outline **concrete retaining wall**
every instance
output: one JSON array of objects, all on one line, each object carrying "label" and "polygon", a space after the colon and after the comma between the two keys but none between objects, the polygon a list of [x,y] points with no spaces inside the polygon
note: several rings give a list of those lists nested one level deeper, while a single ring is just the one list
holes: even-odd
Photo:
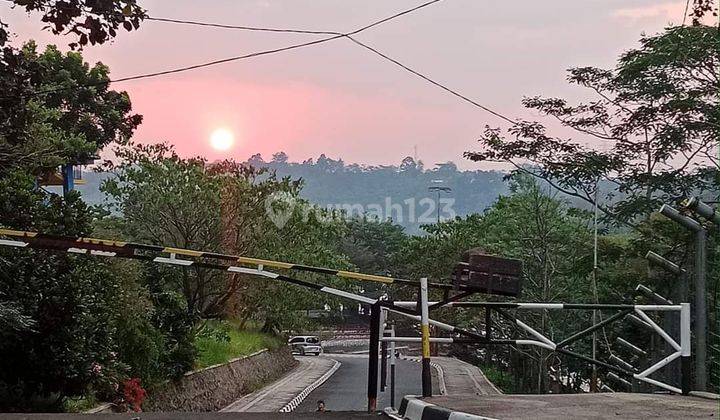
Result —
[{"label": "concrete retaining wall", "polygon": [[263,350],[248,356],[232,360],[225,364],[212,366],[196,371],[187,373],[180,380],[167,383],[159,389],[152,392],[143,405],[144,411],[178,411],[201,412],[216,411],[228,405],[243,395],[247,394],[267,383],[275,380],[294,367],[297,363],[286,345],[271,351]]}]

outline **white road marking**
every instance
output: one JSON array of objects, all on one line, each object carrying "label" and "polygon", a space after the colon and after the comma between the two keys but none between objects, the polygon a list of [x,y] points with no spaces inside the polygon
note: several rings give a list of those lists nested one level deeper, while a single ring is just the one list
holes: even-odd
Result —
[{"label": "white road marking", "polygon": [[[323,383],[339,368],[340,362],[331,358],[321,357],[299,356],[300,365],[280,379],[258,391],[244,396],[219,411],[227,412],[272,411],[281,411],[294,402],[293,410],[313,390]],[[299,387],[306,386],[308,380],[312,380],[318,378],[303,389]],[[318,376],[321,371],[322,375]]]}]

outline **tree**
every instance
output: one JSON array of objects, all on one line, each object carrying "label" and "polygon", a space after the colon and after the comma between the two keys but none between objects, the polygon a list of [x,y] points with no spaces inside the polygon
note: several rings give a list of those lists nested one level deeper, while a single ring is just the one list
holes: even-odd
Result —
[{"label": "tree", "polygon": [[[577,134],[573,140],[550,136],[543,125],[537,122],[519,121],[507,131],[512,139],[505,138],[500,130],[487,128],[480,141],[484,147],[482,151],[465,153],[473,161],[500,161],[512,163],[517,171],[527,173],[545,181],[564,193],[593,204],[595,189],[599,182],[609,183],[611,188],[602,192],[599,208],[611,221],[634,225],[636,219],[646,217],[664,202],[672,202],[692,192],[708,188],[709,178],[701,166],[708,161],[718,164],[715,156],[720,128],[720,81],[716,70],[720,64],[720,42],[715,28],[703,26],[669,28],[664,34],[642,38],[640,47],[621,55],[616,71],[583,66],[569,70],[568,81],[591,90],[598,98],[590,102],[570,106],[564,99],[534,97],[523,100],[525,106],[554,118]],[[588,141],[604,146],[595,148],[581,144]]]},{"label": "tree", "polygon": [[695,27],[701,24],[701,20],[708,14],[710,14],[714,17],[718,17],[718,7],[713,5],[715,0],[693,0],[693,6],[689,14],[690,17],[692,17],[692,22]]},{"label": "tree", "polygon": [[407,156],[402,161],[398,168],[400,172],[413,174],[416,175],[417,173],[422,171],[423,167],[421,162],[416,162],[413,157]]},{"label": "tree", "polygon": [[392,275],[393,259],[400,250],[406,239],[403,228],[389,220],[377,220],[366,217],[357,217],[347,220],[348,231],[342,240],[340,249],[361,272],[382,275]]},{"label": "tree", "polygon": [[[477,214],[423,227],[429,235],[408,238],[394,260],[405,277],[416,278],[426,276],[438,281],[447,281],[463,253],[472,248],[480,248],[491,254],[521,259],[523,264],[522,301],[553,302],[593,302],[588,275],[592,267],[591,239],[587,215],[569,206],[544,190],[531,178],[526,175],[512,177],[510,194],[499,198],[484,214]],[[511,348],[497,346],[492,349],[496,367],[507,366],[514,379],[514,390],[518,392],[546,392],[549,386],[548,365],[556,360],[551,353],[530,348]],[[523,312],[521,317],[539,331],[552,339],[560,340],[589,325],[588,317],[556,312]],[[484,312],[454,310],[438,313],[453,324],[472,329],[484,322]],[[565,358],[561,372],[584,372],[586,364]],[[460,356],[473,361],[479,360],[476,353],[464,346],[457,346],[453,351]],[[509,338],[516,338],[514,329],[497,325],[496,333]],[[566,385],[570,389],[579,390],[580,381]],[[478,297],[477,300],[492,300],[494,297]],[[393,297],[405,291],[396,290]],[[587,349],[579,344],[581,352]]]},{"label": "tree", "polygon": [[[31,168],[34,175],[40,175],[64,163],[86,160],[111,142],[126,142],[142,121],[142,116],[133,113],[128,93],[110,90],[107,85],[109,69],[100,63],[92,67],[85,63],[79,53],[62,54],[53,46],[48,46],[42,54],[38,53],[34,42],[29,42],[18,52],[6,47],[0,63],[0,85],[4,94],[0,98],[0,175],[16,168],[26,170]],[[32,93],[38,91],[48,91],[40,96]]]},{"label": "tree", "polygon": [[[270,220],[264,225],[267,232],[256,251],[258,257],[334,269],[347,270],[353,268],[347,258],[338,250],[341,240],[347,233],[344,220],[331,212],[313,207],[308,202],[295,195],[288,198],[293,207],[289,218],[285,225],[279,226]],[[295,331],[300,332],[307,327],[307,317],[299,315],[309,309],[324,309],[326,305],[335,310],[339,308],[340,301],[324,293],[285,283],[255,278],[248,278],[239,296],[242,303],[243,320],[249,318],[258,321],[266,332]],[[333,276],[304,273],[289,271],[287,275],[299,279],[351,291],[356,291],[365,286],[349,283]]]},{"label": "tree", "polygon": [[[0,252],[0,309],[3,314],[0,324],[0,400],[1,411],[30,410],[57,410],[66,396],[79,394],[91,386],[107,391],[104,386],[108,379],[120,371],[121,365],[110,355],[115,349],[113,322],[115,311],[114,296],[118,281],[101,261],[66,255],[51,255],[41,252],[3,248]],[[48,195],[34,188],[34,178],[15,171],[11,176],[0,177],[0,218],[4,226],[16,229],[77,236],[85,236],[89,233],[92,213],[76,193],[63,197]],[[102,375],[92,369],[95,364],[105,369]]]},{"label": "tree", "polygon": [[[221,235],[220,212],[220,185],[206,175],[205,161],[198,159],[181,159],[169,146],[161,144],[147,146],[131,144],[126,147],[117,147],[116,154],[120,163],[107,162],[106,169],[113,171],[118,175],[105,181],[100,189],[114,200],[114,205],[122,214],[123,232],[127,237],[137,241],[169,246],[219,252]],[[207,315],[215,310],[210,293],[214,293],[223,282],[220,275],[210,270],[192,268],[180,270],[179,275],[164,275],[163,278],[170,280],[173,290],[181,292],[186,299],[188,311],[195,316]],[[178,273],[170,267],[164,270]]]},{"label": "tree", "polygon": [[[317,265],[346,266],[336,249],[343,224],[331,219],[326,222],[323,217],[314,217],[315,210],[298,197],[301,183],[287,178],[280,179],[266,170],[230,161],[210,164],[199,158],[181,159],[168,145],[137,145],[132,144],[117,149],[116,154],[122,161],[118,164],[108,163],[107,168],[118,175],[106,181],[102,188],[115,202],[123,217],[125,235],[134,240],[161,245]],[[285,284],[277,284],[249,275],[192,267],[185,268],[162,268],[166,289],[183,293],[189,313],[200,318],[215,318],[228,315],[240,318],[242,322],[254,317],[267,325],[267,330],[281,329],[299,318],[292,310],[313,307],[320,301],[317,296]],[[277,208],[282,203],[288,204],[286,208]]]},{"label": "tree", "polygon": [[[587,215],[568,207],[566,203],[555,198],[541,189],[533,179],[524,176],[514,178],[511,188],[512,195],[500,198],[496,204],[485,213],[483,220],[484,229],[483,248],[499,255],[518,258],[523,261],[523,300],[537,302],[593,302],[593,296],[588,277],[591,270],[591,238]],[[548,368],[553,354],[541,349],[531,348],[522,356],[514,352],[509,354],[517,388],[544,393],[548,391]],[[581,314],[544,310],[540,312],[523,313],[523,319],[530,319],[540,332],[554,340],[560,340],[588,325],[588,317]],[[584,364],[571,359],[565,359],[561,371],[566,373],[565,377],[571,378],[568,372],[576,372],[584,368]],[[528,365],[524,356],[534,358],[536,366]]]},{"label": "tree", "polygon": [[304,180],[301,196],[314,204],[331,208],[353,209],[354,214],[363,213],[368,216],[378,216],[382,219],[390,218],[405,229],[407,234],[413,235],[422,233],[420,225],[429,219],[434,221],[438,204],[429,197],[428,187],[439,178],[443,178],[448,186],[452,187],[454,193],[444,196],[440,205],[441,217],[453,217],[453,214],[466,215],[481,211],[492,203],[500,193],[507,192],[507,187],[503,182],[504,173],[499,171],[460,171],[455,164],[443,164],[441,169],[425,170],[422,162],[409,157],[404,158],[399,165],[371,166],[356,164],[346,164],[341,160],[320,156],[315,160],[309,159],[301,163],[276,161],[264,162],[253,157],[245,163],[253,167],[270,169],[280,177]]},{"label": "tree", "polygon": [[287,163],[289,158],[287,154],[286,153],[281,151],[276,153],[272,155],[272,163],[279,163],[283,164]]},{"label": "tree", "polygon": [[[90,43],[91,45],[102,44],[110,39],[115,37],[120,26],[129,31],[139,28],[140,23],[146,16],[145,11],[138,5],[136,0],[99,0],[76,0],[72,1],[54,0],[11,0],[15,7],[23,7],[28,13],[37,12],[42,14],[42,22],[46,23],[45,29],[49,29],[55,34],[73,34],[77,39],[70,44],[71,48],[82,47]],[[7,25],[0,21],[0,48],[8,41]]]}]

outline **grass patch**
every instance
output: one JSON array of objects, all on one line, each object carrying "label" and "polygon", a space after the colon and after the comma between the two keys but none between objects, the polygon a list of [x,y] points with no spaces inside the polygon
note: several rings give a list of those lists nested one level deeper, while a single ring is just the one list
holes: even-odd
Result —
[{"label": "grass patch", "polygon": [[80,413],[91,409],[98,405],[97,399],[92,395],[87,396],[66,398],[63,402],[63,407],[65,412],[72,413]]},{"label": "grass patch", "polygon": [[239,330],[229,322],[221,321],[209,321],[202,332],[195,338],[195,345],[198,351],[198,356],[195,363],[195,368],[199,369],[213,365],[225,363],[234,358],[245,356],[251,354],[264,348],[273,349],[285,344],[278,338],[254,331]]},{"label": "grass patch", "polygon": [[494,366],[482,365],[480,367],[482,371],[490,382],[492,382],[497,387],[504,393],[514,393],[514,383],[512,375],[508,373],[498,369]]}]

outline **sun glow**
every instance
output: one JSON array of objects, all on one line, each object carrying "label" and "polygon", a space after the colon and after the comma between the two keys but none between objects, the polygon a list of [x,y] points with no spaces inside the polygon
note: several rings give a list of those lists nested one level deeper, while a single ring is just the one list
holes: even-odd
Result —
[{"label": "sun glow", "polygon": [[212,133],[210,137],[210,143],[212,148],[219,151],[225,151],[229,149],[233,146],[234,142],[234,137],[233,133],[229,130],[225,128],[216,128]]}]

